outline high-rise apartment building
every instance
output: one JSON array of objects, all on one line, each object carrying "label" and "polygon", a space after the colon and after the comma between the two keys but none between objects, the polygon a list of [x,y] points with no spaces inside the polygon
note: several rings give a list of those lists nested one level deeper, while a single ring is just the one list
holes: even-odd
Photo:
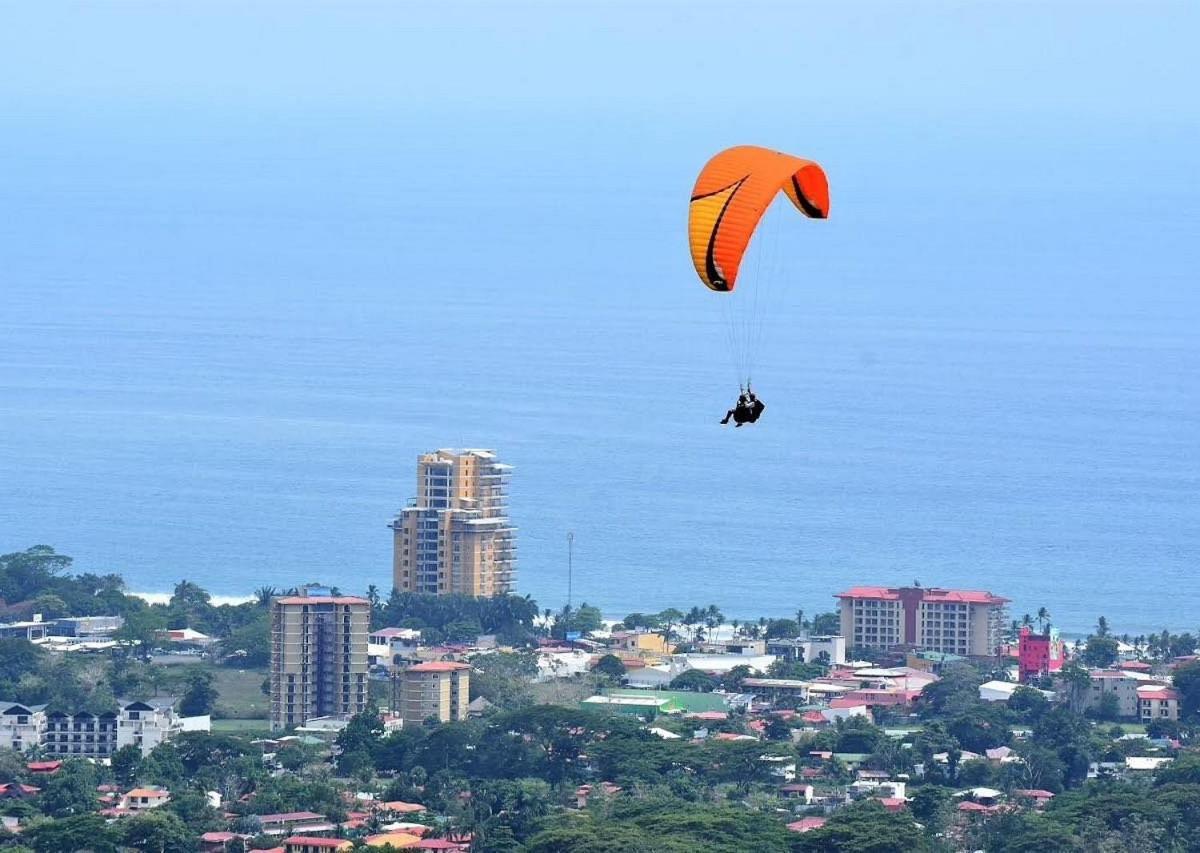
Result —
[{"label": "high-rise apartment building", "polygon": [[270,685],[272,730],[302,725],[312,718],[330,716],[347,718],[364,710],[368,703],[368,643],[370,604],[366,598],[330,595],[327,590],[308,588],[299,595],[274,598],[271,604],[271,662]]},{"label": "high-rise apartment building", "polygon": [[914,586],[898,588],[856,587],[839,594],[841,632],[852,648],[889,649],[903,647],[968,656],[994,656],[1001,643],[1007,626],[1006,599],[985,591],[955,590]]},{"label": "high-rise apartment building", "polygon": [[406,592],[445,594],[457,593],[489,597],[514,591],[515,578],[515,531],[507,518],[506,492],[511,466],[499,462],[492,450],[440,450],[418,457],[417,496],[389,525],[393,530],[393,582],[396,589]]},{"label": "high-rise apartment building", "polygon": [[467,718],[469,699],[469,682],[470,664],[457,662],[433,661],[408,667],[401,672],[402,683],[400,712],[405,726],[419,726],[432,716],[442,722],[459,721]]}]

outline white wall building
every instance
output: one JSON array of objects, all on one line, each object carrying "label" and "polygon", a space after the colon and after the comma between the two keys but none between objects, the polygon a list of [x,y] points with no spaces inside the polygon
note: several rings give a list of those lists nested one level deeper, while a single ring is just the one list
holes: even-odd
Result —
[{"label": "white wall building", "polygon": [[10,702],[0,702],[0,748],[13,749],[20,751],[27,751],[41,745],[46,729],[45,705],[27,705]]},{"label": "white wall building", "polygon": [[130,745],[138,746],[144,756],[157,746],[184,731],[210,731],[212,722],[207,715],[196,717],[179,717],[174,710],[175,699],[152,699],[143,701],[139,700],[123,704],[118,714],[117,725],[117,749]]}]

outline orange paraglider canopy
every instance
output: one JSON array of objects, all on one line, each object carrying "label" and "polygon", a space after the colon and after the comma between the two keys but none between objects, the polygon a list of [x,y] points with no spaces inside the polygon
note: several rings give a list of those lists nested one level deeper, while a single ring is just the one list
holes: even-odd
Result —
[{"label": "orange paraglider canopy", "polygon": [[721,151],[707,163],[700,173],[692,193],[689,214],[689,241],[695,269],[703,283],[713,291],[726,292],[734,290],[741,261],[757,226],[776,195],[782,190],[801,213],[811,218],[827,218],[829,211],[829,194],[827,177],[818,163],[756,146],[738,146]]}]

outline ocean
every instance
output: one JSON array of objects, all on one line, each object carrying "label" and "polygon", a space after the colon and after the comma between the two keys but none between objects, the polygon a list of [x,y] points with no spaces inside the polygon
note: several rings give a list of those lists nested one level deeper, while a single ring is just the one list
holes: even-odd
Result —
[{"label": "ocean", "polygon": [[208,133],[162,124],[149,139],[122,133],[120,116],[79,126],[59,117],[36,122],[0,142],[9,170],[0,182],[0,332],[0,551],[50,543],[87,571],[120,571],[133,591],[160,592],[187,578],[222,596],[318,580],[351,591],[390,586],[390,519],[414,492],[416,455],[440,447],[490,447],[515,467],[509,503],[518,532],[519,590],[554,608],[566,600],[566,535],[574,532],[574,595],[611,615],[717,603],[731,619],[830,610],[838,591],[855,584],[979,587],[1011,598],[1013,618],[1045,606],[1061,629],[1081,633],[1104,614],[1117,633],[1196,629],[1200,602],[1200,299],[1197,295],[1197,189],[1157,166],[1160,180],[1133,193],[1133,178],[1100,187],[1082,176],[1110,153],[1017,146],[1015,171],[1041,170],[1019,183],[975,165],[982,136],[911,147],[906,171],[848,124],[833,123],[810,142],[834,184],[829,222],[788,221],[781,238],[787,260],[763,310],[765,329],[754,382],[769,407],[760,424],[736,431],[716,424],[737,393],[720,314],[692,271],[685,247],[686,198],[695,171],[722,138],[640,115],[625,122],[566,121],[548,142],[510,122],[503,147],[469,137],[470,120],[447,117],[443,133],[413,138],[405,124],[376,116],[371,134],[278,119]]}]

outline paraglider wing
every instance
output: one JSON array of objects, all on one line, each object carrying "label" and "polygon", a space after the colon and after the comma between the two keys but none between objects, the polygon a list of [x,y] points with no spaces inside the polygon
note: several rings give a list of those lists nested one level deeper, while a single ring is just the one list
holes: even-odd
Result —
[{"label": "paraglider wing", "polygon": [[707,163],[698,177],[692,193],[689,214],[689,242],[695,269],[702,282],[713,291],[726,292],[734,290],[741,261],[756,228],[772,201],[781,190],[800,212],[811,218],[827,218],[829,210],[829,194],[827,178],[821,167],[814,162],[756,146],[738,146],[721,151]]}]

